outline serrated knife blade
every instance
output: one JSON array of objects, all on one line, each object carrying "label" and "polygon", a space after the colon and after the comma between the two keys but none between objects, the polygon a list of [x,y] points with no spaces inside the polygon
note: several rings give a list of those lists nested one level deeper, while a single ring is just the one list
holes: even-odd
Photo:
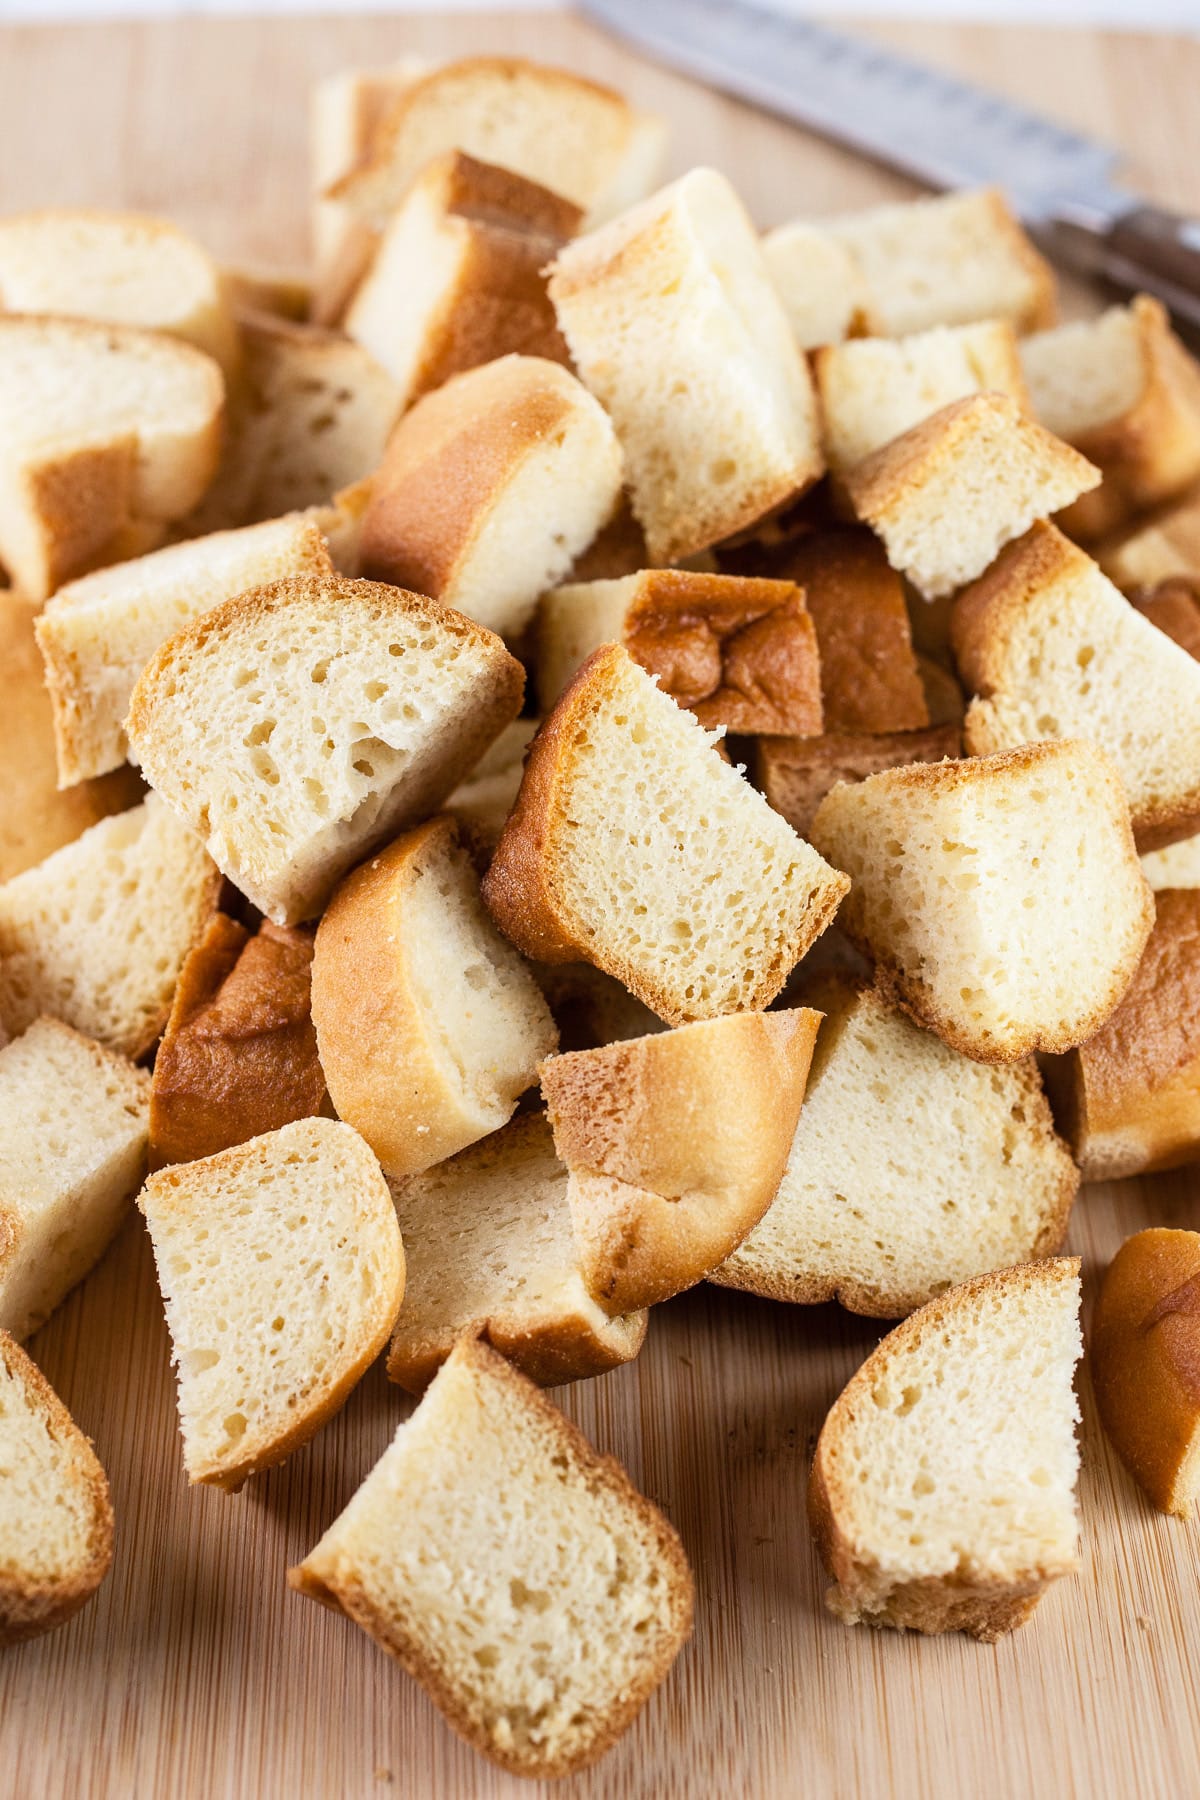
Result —
[{"label": "serrated knife blade", "polygon": [[655,58],[939,188],[997,185],[1005,190],[1017,212],[1052,253],[1087,273],[1157,293],[1190,325],[1200,329],[1200,229],[1195,222],[1142,202],[1113,179],[1119,155],[1113,148],[980,87],[859,38],[744,0],[584,0],[583,11]]}]

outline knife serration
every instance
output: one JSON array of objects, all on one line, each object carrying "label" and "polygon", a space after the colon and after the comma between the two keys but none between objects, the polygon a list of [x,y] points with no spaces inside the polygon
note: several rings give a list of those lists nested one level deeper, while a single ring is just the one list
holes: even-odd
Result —
[{"label": "knife serration", "polygon": [[1111,147],[1056,123],[1005,98],[859,38],[743,0],[584,0],[584,11],[661,60],[941,188],[1001,185],[1024,220],[1035,225],[1076,203],[1090,211],[1114,215],[1130,202],[1111,182],[1117,154]]}]

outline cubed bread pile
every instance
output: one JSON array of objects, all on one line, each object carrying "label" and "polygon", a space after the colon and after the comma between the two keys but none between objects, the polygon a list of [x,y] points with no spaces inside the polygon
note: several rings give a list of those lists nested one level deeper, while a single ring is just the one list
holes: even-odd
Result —
[{"label": "cubed bread pile", "polygon": [[[108,1483],[92,1449],[21,1348],[139,1210],[150,1236],[175,1360],[185,1476],[233,1492],[317,1433],[376,1359],[418,1403],[288,1581],[374,1636],[482,1754],[526,1777],[569,1775],[607,1751],[668,1673],[706,1596],[671,1523],[539,1390],[635,1360],[659,1307],[702,1281],[795,1307],[830,1302],[894,1325],[829,1411],[810,1472],[809,1513],[842,1620],[993,1639],[1027,1619],[1050,1582],[1075,1570],[1080,1264],[1061,1252],[1079,1185],[1200,1159],[1200,370],[1151,299],[1059,326],[1053,275],[998,193],[959,194],[759,232],[723,174],[697,167],[660,186],[664,128],[603,86],[519,60],[485,57],[333,76],[314,95],[312,288],[232,276],[173,225],[111,213],[47,212],[0,222],[0,632],[9,680],[0,798],[0,1643],[57,1625],[98,1589],[113,1553]],[[1129,1243],[1107,1280],[1094,1345],[1098,1398],[1115,1445],[1159,1506],[1186,1514],[1200,1485],[1199,1240],[1166,1230]]]}]

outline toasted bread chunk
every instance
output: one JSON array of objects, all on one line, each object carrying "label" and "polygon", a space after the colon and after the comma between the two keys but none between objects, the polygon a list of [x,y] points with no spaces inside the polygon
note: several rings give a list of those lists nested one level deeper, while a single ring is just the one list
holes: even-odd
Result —
[{"label": "toasted bread chunk", "polygon": [[1099,472],[1078,453],[1023,416],[1014,400],[989,392],[952,403],[881,448],[845,474],[845,487],[856,515],[880,535],[893,568],[900,569],[927,600],[938,599],[982,574],[1004,545],[1099,482]]},{"label": "toasted bread chunk", "polygon": [[524,673],[495,636],[433,600],[375,583],[321,577],[278,582],[223,603],[164,644],[137,680],[127,722],[130,744],[147,777],[202,835],[219,867],[277,924],[295,923],[316,914],[344,872],[375,845],[434,809],[520,707]]},{"label": "toasted bread chunk", "polygon": [[901,337],[939,326],[958,326],[991,319],[1009,319],[1020,333],[1052,325],[1057,311],[1055,274],[1022,229],[999,189],[958,192],[879,207],[819,222],[822,229],[855,259],[867,286],[871,331],[880,336]]},{"label": "toasted bread chunk", "polygon": [[1087,542],[1121,527],[1138,512],[1178,496],[1200,478],[1200,367],[1171,330],[1169,315],[1159,300],[1139,294],[1130,304],[1032,336],[1020,348],[1035,416],[1050,430],[1073,445],[1103,472],[1103,485],[1072,508],[1064,524]]},{"label": "toasted bread chunk", "polygon": [[235,595],[286,577],[332,575],[333,569],[322,533],[312,517],[295,514],[267,523],[176,544],[83,577],[59,590],[35,623],[53,710],[59,781],[64,787],[121,767],[129,752],[124,723],[136,679],[157,649],[181,627]]},{"label": "toasted bread chunk", "polygon": [[834,733],[895,732],[922,729],[931,722],[919,668],[914,652],[903,583],[888,563],[882,547],[869,531],[855,527],[817,530],[800,537],[781,560],[781,570],[802,589],[815,628],[819,650],[824,730]]},{"label": "toasted bread chunk", "polygon": [[620,580],[567,585],[550,591],[539,603],[536,651],[539,701],[548,713],[584,661],[604,643],[621,643],[636,662],[658,680],[662,691],[693,712],[705,727],[723,726],[736,733],[818,733],[822,727],[821,676],[816,634],[801,592],[794,583],[725,575],[651,570]]},{"label": "toasted bread chunk", "polygon": [[1027,1621],[1049,1583],[1078,1567],[1075,1487],[1080,1459],[1074,1430],[1080,1415],[1071,1380],[1080,1352],[1078,1259],[1061,1258],[985,1274],[936,1299],[896,1327],[869,1357],[832,1407],[818,1441],[809,1493],[810,1517],[821,1554],[836,1583],[826,1602],[843,1621],[937,1633],[958,1629],[988,1643]]},{"label": "toasted bread chunk", "polygon": [[515,804],[521,783],[526,751],[541,721],[521,717],[505,728],[446,801],[446,809],[465,828],[468,842],[479,846],[490,855],[494,850],[504,825]]},{"label": "toasted bread chunk", "polygon": [[155,1058],[150,1106],[150,1167],[205,1158],[296,1120],[331,1111],[311,1016],[310,987],[313,941],[311,933],[264,922],[255,936],[228,916],[217,913],[183,966],[166,1030]]},{"label": "toasted bread chunk", "polygon": [[0,738],[0,884],[25,871],[80,835],[89,826],[136,803],[144,789],[135,772],[126,768],[64,791],[58,791],[53,715],[35,635],[38,607],[13,590],[0,590],[0,660],[5,672],[5,716]]},{"label": "toasted bread chunk", "polygon": [[775,811],[779,812],[802,838],[808,836],[822,800],[840,783],[856,783],[882,771],[919,763],[937,763],[962,756],[961,722],[949,721],[922,730],[875,734],[826,733],[816,737],[759,737],[753,749],[754,782]]},{"label": "toasted bread chunk", "polygon": [[344,326],[396,379],[403,407],[455,375],[513,352],[567,362],[567,354],[546,289],[545,269],[580,223],[581,210],[543,186],[454,150],[443,154],[420,171],[385,228],[372,261],[347,310]]},{"label": "toasted bread chunk", "polygon": [[1200,831],[1200,664],[1128,603],[1092,560],[1050,524],[1041,522],[1003,552],[986,575],[957,597],[951,621],[952,641],[960,673],[975,695],[964,721],[964,742],[972,755],[1006,749],[1038,739],[1081,738],[1105,748],[1125,783],[1138,848],[1146,851]]},{"label": "toasted bread chunk", "polygon": [[1137,970],[1119,1006],[1093,1036],[1046,1071],[1058,1119],[1086,1181],[1113,1180],[1177,1167],[1200,1159],[1200,890],[1167,889],[1156,892],[1156,922]]},{"label": "toasted bread chunk", "polygon": [[0,1050],[0,1326],[20,1342],[38,1329],[105,1251],[127,1213],[145,1174],[149,1077],[127,1061],[54,1019],[40,1018]]},{"label": "toasted bread chunk", "polygon": [[238,355],[237,332],[226,284],[219,268],[202,248],[169,221],[127,213],[62,208],[0,218],[0,311],[78,317],[104,323],[142,327],[180,338],[214,358],[229,373],[235,368]]},{"label": "toasted bread chunk", "polygon": [[1191,493],[1132,529],[1101,541],[1093,552],[1105,573],[1125,592],[1152,587],[1161,581],[1177,576],[1200,577],[1200,493]]},{"label": "toasted bread chunk", "polygon": [[604,411],[569,371],[540,357],[509,356],[454,378],[408,411],[393,434],[373,488],[362,532],[363,570],[369,577],[426,592],[507,637],[520,633],[533,615],[539,594],[559,582],[618,505],[623,469],[619,444]]},{"label": "toasted bread chunk", "polygon": [[851,251],[817,225],[794,221],[769,231],[761,241],[764,257],[800,349],[807,351],[865,334],[873,328],[868,285],[860,264]]},{"label": "toasted bread chunk", "polygon": [[30,599],[44,600],[61,584],[110,558],[114,539],[142,520],[155,524],[179,519],[198,503],[217,469],[225,384],[218,364],[191,345],[158,334],[81,320],[22,315],[0,318],[0,559],[15,583]]},{"label": "toasted bread chunk", "polygon": [[845,471],[951,402],[985,391],[1007,393],[1022,410],[1029,410],[1015,330],[1009,321],[995,319],[969,325],[941,327],[900,339],[864,338],[819,349],[813,361],[822,414],[824,451],[831,471]]},{"label": "toasted bread chunk", "polygon": [[610,225],[568,245],[554,265],[549,290],[578,373],[609,411],[624,449],[634,512],[645,531],[652,563],[672,563],[744,529],[802,494],[823,472],[814,390],[749,220],[731,184],[712,169],[695,169]]},{"label": "toasted bread chunk", "polygon": [[317,930],[311,999],[321,1059],[337,1113],[361,1132],[390,1176],[417,1173],[496,1130],[512,1116],[521,1094],[536,1083],[538,1060],[554,1051],[558,1035],[540,990],[518,954],[498,933],[480,902],[477,876],[454,821],[444,814],[403,835],[351,873],[337,888]]},{"label": "toasted bread chunk", "polygon": [[609,1311],[629,1312],[668,1299],[716,1269],[761,1219],[777,1193],[798,1120],[820,1014],[807,1009],[736,1014],[621,1043],[550,1057],[539,1069],[557,1153],[570,1172],[567,1196],[584,1280],[595,1299]]},{"label": "toasted bread chunk", "polygon": [[151,1048],[167,1021],[180,968],[216,907],[220,884],[218,873],[198,840],[158,797],[151,794],[141,805],[101,821],[38,864],[0,886],[0,1024],[14,1036],[44,1013],[58,1018],[102,1044],[135,1060]]},{"label": "toasted bread chunk", "polygon": [[342,335],[260,313],[240,319],[242,358],[239,378],[231,389],[226,432],[219,472],[202,504],[184,521],[183,534],[193,537],[255,523],[328,502],[341,490],[352,486],[377,469],[401,403],[395,381],[363,347]]},{"label": "toasted bread chunk", "polygon": [[1125,1241],[1107,1270],[1094,1311],[1088,1345],[1089,1366],[1101,1420],[1117,1454],[1155,1507],[1184,1519],[1192,1518],[1200,1485],[1200,1299],[1200,1235],[1192,1230],[1144,1229]]},{"label": "toasted bread chunk", "polygon": [[0,1647],[31,1638],[61,1625],[90,1599],[108,1574],[113,1551],[113,1516],[107,1479],[91,1445],[35,1365],[6,1332],[0,1331],[0,1551]]},{"label": "toasted bread chunk", "polygon": [[588,225],[596,225],[641,199],[656,181],[665,145],[665,129],[658,119],[635,111],[619,94],[573,73],[516,58],[472,57],[445,64],[409,82],[382,112],[359,164],[329,188],[328,195],[375,224],[396,209],[415,174],[434,157],[454,148],[548,187],[584,211]]},{"label": "toasted bread chunk", "polygon": [[358,1134],[342,1122],[304,1119],[206,1159],[173,1166],[151,1176],[138,1199],[151,1237],[174,1352],[185,1466],[190,1481],[236,1491],[249,1476],[286,1459],[335,1414],[388,1339],[404,1294],[404,1254],[390,1194],[374,1157]]},{"label": "toasted bread chunk", "polygon": [[408,1289],[388,1356],[388,1376],[412,1393],[421,1392],[464,1335],[482,1335],[539,1385],[552,1385],[596,1375],[638,1355],[646,1333],[647,1313],[601,1305],[588,1291],[573,1230],[568,1171],[557,1158],[545,1114],[523,1114],[497,1132],[428,1170],[391,1183],[408,1262]]},{"label": "toasted bread chunk", "polygon": [[774,1299],[812,1305],[835,1300],[852,1311],[876,1317],[900,1318],[971,1276],[1055,1253],[1061,1245],[1080,1177],[1053,1125],[1034,1060],[990,1068],[968,1059],[909,1022],[884,996],[842,978],[828,977],[805,990],[825,1012],[802,1111],[778,1192],[766,1215],[710,1280]]},{"label": "toasted bread chunk", "polygon": [[693,716],[674,704],[619,646],[605,646],[585,663],[530,747],[517,805],[505,827],[482,891],[495,920],[524,953],[544,962],[590,961],[614,976],[670,1024],[768,1006],[796,962],[834,916],[848,883],[791,830],[712,748],[712,739]]},{"label": "toasted bread chunk", "polygon": [[[423,1400],[347,1507],[288,1581],[295,1589],[346,1613],[422,1683],[450,1723],[472,1746],[514,1774],[552,1779],[582,1769],[611,1747],[667,1673],[690,1631],[694,1589],[683,1549],[669,1522],[632,1485],[619,1463],[597,1454],[568,1420],[497,1354],[478,1341],[460,1342]],[[465,1590],[475,1597],[467,1611],[460,1602]]]},{"label": "toasted bread chunk", "polygon": [[824,798],[812,826],[812,842],[849,873],[853,884],[838,921],[876,962],[881,980],[910,1015],[964,1054],[986,1062],[1013,1062],[1033,1052],[1071,1049],[1098,1030],[1127,989],[1153,924],[1153,903],[1134,850],[1126,798],[1116,769],[1101,750],[1065,739],[956,763],[922,764],[881,772],[854,786],[840,785]]},{"label": "toasted bread chunk", "polygon": [[315,268],[311,315],[320,324],[336,323],[375,246],[375,233],[342,202],[325,198],[328,189],[368,153],[376,127],[387,108],[412,81],[429,72],[430,63],[424,58],[408,54],[381,68],[342,70],[315,83],[310,94],[309,139],[312,204],[311,231]]}]

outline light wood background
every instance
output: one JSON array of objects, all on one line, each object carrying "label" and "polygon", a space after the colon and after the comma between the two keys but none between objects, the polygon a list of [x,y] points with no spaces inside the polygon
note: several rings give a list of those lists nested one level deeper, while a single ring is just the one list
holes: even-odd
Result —
[{"label": "light wood background", "polygon": [[[1200,1529],[1153,1515],[1111,1456],[1085,1403],[1082,1572],[1046,1600],[1031,1624],[995,1647],[845,1629],[821,1609],[822,1579],[804,1518],[808,1460],[826,1408],[879,1333],[836,1309],[793,1310],[705,1288],[657,1311],[639,1362],[558,1397],[595,1443],[618,1456],[680,1528],[698,1578],[696,1634],[663,1689],[600,1767],[559,1787],[574,1800],[714,1800],[933,1796],[1183,1800],[1200,1792]],[[284,1568],[306,1552],[381,1453],[410,1404],[375,1370],[313,1445],[236,1497],[185,1488],[177,1443],[169,1353],[146,1236],[139,1220],[30,1346],[109,1469],[118,1524],[115,1566],[98,1599],[62,1631],[0,1657],[0,1792],[10,1800],[76,1797],[440,1800],[530,1793],[461,1746],[414,1685],[354,1627],[285,1591]],[[906,183],[633,58],[568,15],[244,21],[0,30],[0,209],[61,202],[125,205],[172,215],[226,258],[298,266],[305,256],[305,93],[313,78],[354,62],[492,48],[543,56],[613,81],[672,119],[675,168],[706,160],[731,172],[763,224],[910,192]],[[1200,44],[1161,37],[891,25],[877,35],[964,70],[1121,143],[1138,184],[1167,203],[1200,209]],[[1198,1177],[1184,1174],[1083,1193],[1070,1232],[1090,1287],[1124,1235],[1149,1224],[1197,1225]]]}]

